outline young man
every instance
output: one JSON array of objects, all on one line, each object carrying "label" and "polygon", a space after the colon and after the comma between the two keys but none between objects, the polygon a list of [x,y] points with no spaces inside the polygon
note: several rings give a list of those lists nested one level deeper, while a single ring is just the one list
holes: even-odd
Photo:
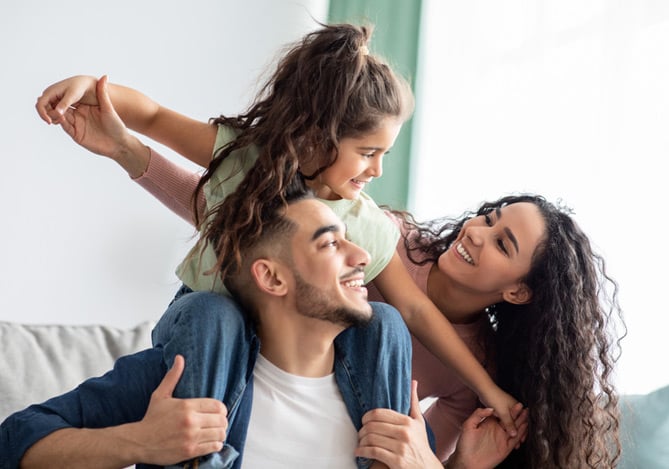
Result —
[{"label": "young man", "polygon": [[[375,305],[374,314],[366,298],[362,269],[369,260],[368,253],[345,239],[345,226],[327,206],[304,194],[282,208],[272,210],[263,219],[263,235],[256,243],[243,249],[240,273],[227,279],[227,284],[247,312],[247,351],[229,373],[244,373],[247,378],[234,409],[228,409],[217,399],[173,399],[172,393],[184,368],[183,358],[177,355],[169,372],[163,360],[164,352],[160,346],[120,359],[113,370],[102,377],[90,379],[71,392],[10,416],[0,427],[0,468],[29,467],[75,467],[117,468],[139,463],[139,467],[170,465],[202,455],[211,455],[198,467],[356,467],[355,452],[377,456],[393,467],[437,467],[441,465],[430,451],[415,392],[409,417],[411,347],[408,333],[398,313],[389,306]],[[492,428],[480,437],[465,426],[465,435],[502,455],[502,451],[492,446],[496,435],[507,440],[504,451],[512,449],[499,424],[479,425],[482,414],[475,415],[471,428]],[[374,391],[388,394],[389,409],[370,412],[358,442],[367,395]],[[372,373],[378,375],[379,390],[360,389],[356,384],[356,373]],[[460,451],[466,456],[458,467],[485,467],[471,443]],[[173,303],[175,308],[195,308],[209,293],[192,293]],[[370,365],[363,370],[349,369],[345,349],[365,357]],[[403,425],[412,425],[412,431],[395,432]],[[388,363],[393,363],[393,372],[388,374]],[[419,459],[409,457],[410,448]]]},{"label": "young man", "polygon": [[[171,399],[171,394],[183,368],[183,361],[177,358],[169,373],[163,361],[163,350],[159,346],[119,360],[113,371],[100,378],[91,379],[69,393],[10,416],[0,429],[1,467],[51,467],[122,467],[136,463],[167,465],[213,452],[218,467],[241,467],[242,455],[245,467],[355,467],[358,436],[366,393],[388,393],[390,407],[407,414],[410,406],[410,337],[397,311],[379,304],[373,316],[364,287],[362,268],[370,261],[368,253],[345,239],[345,226],[327,206],[306,195],[263,217],[263,238],[242,253],[242,270],[226,282],[248,314],[247,330],[248,358],[236,364],[236,372],[246,373],[247,383],[234,410],[213,399]],[[364,343],[355,353],[369,356],[369,367],[362,371],[348,369],[346,357],[335,343],[335,338],[348,328],[355,329],[354,343]],[[356,373],[388,373],[377,362],[393,363],[393,378],[382,377],[383,389],[368,390],[356,388]],[[208,293],[190,293],[172,305],[176,308],[195,307]]]}]

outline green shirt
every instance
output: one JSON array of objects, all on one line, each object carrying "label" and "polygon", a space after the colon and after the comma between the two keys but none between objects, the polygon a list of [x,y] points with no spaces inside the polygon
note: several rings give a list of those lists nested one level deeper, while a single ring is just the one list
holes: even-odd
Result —
[{"label": "green shirt", "polygon": [[[370,282],[387,266],[395,251],[399,237],[399,229],[366,193],[361,192],[359,198],[352,200],[343,199],[337,200],[318,199],[330,207],[340,218],[347,228],[347,238],[369,252],[372,261],[365,267],[365,281]],[[222,201],[236,189],[258,157],[258,147],[250,146],[243,149],[232,152],[221,164],[204,187],[207,211]],[[176,273],[183,283],[195,291],[212,291],[228,294],[219,276],[214,274],[204,274],[216,264],[216,256],[212,246],[201,237],[178,267]],[[235,138],[235,131],[231,128],[219,125],[216,141],[214,155],[228,142]]]}]

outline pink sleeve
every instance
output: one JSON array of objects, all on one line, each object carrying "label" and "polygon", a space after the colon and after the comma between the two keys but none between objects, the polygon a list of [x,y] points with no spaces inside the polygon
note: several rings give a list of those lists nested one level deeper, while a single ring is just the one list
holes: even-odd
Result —
[{"label": "pink sleeve", "polygon": [[[150,148],[150,159],[146,171],[140,176],[133,180],[154,196],[166,206],[193,226],[195,222],[192,204],[192,196],[201,177],[199,173],[190,171],[174,163]],[[200,215],[204,212],[205,206],[204,194],[200,192],[197,202],[198,211]]]}]

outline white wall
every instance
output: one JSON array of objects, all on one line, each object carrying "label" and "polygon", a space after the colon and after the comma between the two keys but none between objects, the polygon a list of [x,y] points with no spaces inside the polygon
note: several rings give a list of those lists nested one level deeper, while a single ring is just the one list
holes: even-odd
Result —
[{"label": "white wall", "polygon": [[199,119],[243,110],[251,98],[257,79],[280,47],[317,27],[312,18],[324,21],[327,11],[327,0],[199,0],[189,1],[159,0],[96,2],[84,0],[25,0],[0,4],[0,87],[4,112],[0,113],[0,210],[3,219],[0,229],[0,320],[19,320],[27,322],[104,323],[125,327],[146,319],[157,320],[180,285],[172,272],[192,242],[193,229],[146,194],[114,163],[77,147],[58,127],[47,127],[34,112],[34,102],[47,85],[74,74],[110,75],[110,80],[137,88],[167,106]]},{"label": "white wall", "polygon": [[666,163],[669,150],[669,2],[626,0],[566,0],[510,1],[482,0],[424,0],[426,24],[422,30],[425,54],[421,57],[425,89],[419,99],[416,119],[418,164],[414,166],[412,206],[422,219],[461,212],[476,207],[480,201],[516,191],[538,191],[554,201],[561,198],[576,211],[576,218],[608,261],[608,270],[620,284],[620,299],[629,329],[618,370],[618,381],[622,392],[643,393],[669,383],[669,369],[662,358],[668,355],[666,335],[669,328],[669,308],[665,299],[669,266]]}]

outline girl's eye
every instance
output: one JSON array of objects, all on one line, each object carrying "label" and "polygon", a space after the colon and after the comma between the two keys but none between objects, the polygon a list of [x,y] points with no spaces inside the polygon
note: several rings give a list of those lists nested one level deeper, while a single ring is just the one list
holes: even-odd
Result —
[{"label": "girl's eye", "polygon": [[498,246],[502,251],[505,255],[508,255],[508,252],[505,246],[503,241],[500,239],[498,239],[497,242]]},{"label": "girl's eye", "polygon": [[489,214],[484,214],[484,219],[487,226],[492,226],[492,220]]}]

